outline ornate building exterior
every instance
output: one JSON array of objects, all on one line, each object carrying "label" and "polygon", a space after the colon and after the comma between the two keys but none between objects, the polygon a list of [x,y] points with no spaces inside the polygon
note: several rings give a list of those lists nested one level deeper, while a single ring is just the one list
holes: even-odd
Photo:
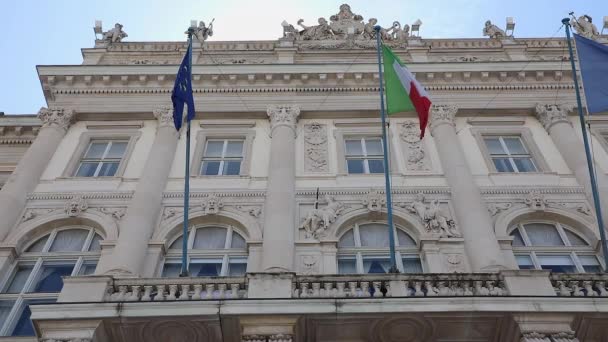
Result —
[{"label": "ornate building exterior", "polygon": [[[185,134],[174,129],[170,97],[177,68],[186,49],[185,42],[129,42],[121,24],[104,33],[99,22],[95,30],[102,35],[93,48],[84,48],[82,65],[41,66],[37,68],[48,106],[34,116],[0,116],[0,271],[0,341],[243,341],[343,341],[606,341],[608,334],[608,287],[592,203],[579,123],[573,111],[574,90],[564,38],[515,38],[487,21],[483,38],[421,39],[419,22],[410,27],[397,22],[380,33],[430,93],[434,102],[427,136],[420,141],[416,113],[406,112],[390,117],[389,134],[398,274],[390,274],[379,111],[379,80],[372,19],[366,20],[343,4],[338,13],[311,26],[283,23],[284,37],[266,41],[205,41],[213,32],[203,31],[193,53],[193,83],[197,114],[192,126],[190,233],[188,238],[190,277],[179,278],[182,238]],[[608,212],[608,118],[600,114],[589,119],[603,208]],[[607,43],[582,17],[574,28]]]}]

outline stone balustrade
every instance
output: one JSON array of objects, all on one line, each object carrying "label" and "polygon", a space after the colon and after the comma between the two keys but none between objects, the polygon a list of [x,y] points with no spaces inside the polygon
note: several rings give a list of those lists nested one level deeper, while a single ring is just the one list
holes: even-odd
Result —
[{"label": "stone balustrade", "polygon": [[154,278],[120,279],[115,281],[112,285],[108,286],[104,301],[109,302],[135,302],[139,301],[143,302],[154,301],[196,300],[207,299],[211,300],[222,299],[238,299],[247,298],[247,290],[246,279],[243,277],[210,277],[208,278]]},{"label": "stone balustrade", "polygon": [[608,297],[608,275],[604,274],[551,274],[551,281],[557,296],[568,297]]},{"label": "stone balustrade", "polygon": [[383,297],[406,297],[410,296],[421,297],[446,296],[505,296],[509,294],[499,274],[413,274],[391,275],[381,274],[383,275],[349,275],[327,276],[297,276],[292,284],[292,298],[330,298]]}]

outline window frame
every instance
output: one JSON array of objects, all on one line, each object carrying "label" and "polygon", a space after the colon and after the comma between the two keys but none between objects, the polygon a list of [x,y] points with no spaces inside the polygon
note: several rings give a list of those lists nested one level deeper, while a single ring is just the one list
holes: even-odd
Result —
[{"label": "window frame", "polygon": [[[28,301],[34,301],[41,300],[49,302],[57,301],[60,292],[33,292],[41,277],[43,268],[47,265],[74,265],[70,276],[78,276],[86,264],[92,261],[97,263],[101,255],[101,250],[95,251],[88,251],[96,234],[104,238],[95,228],[79,225],[72,225],[53,229],[50,233],[41,235],[27,244],[18,257],[12,264],[7,272],[0,279],[0,300],[4,302],[14,302],[4,322],[0,322],[0,336],[11,336],[23,312]],[[72,252],[53,252],[49,251],[58,233],[65,230],[84,230],[88,232],[80,251]],[[23,286],[19,292],[11,293],[6,292],[18,270],[21,266],[32,266],[32,269],[25,280]],[[26,252],[30,247],[46,236],[48,237],[41,251],[37,252]]]},{"label": "window frame", "polygon": [[[235,229],[233,225],[217,224],[203,224],[194,226],[189,229],[187,245],[188,247],[188,265],[191,265],[193,259],[222,259],[222,264],[219,276],[224,277],[230,276],[229,273],[230,259],[245,259],[246,270],[248,266],[249,250],[247,243],[246,235],[242,231]],[[225,247],[221,249],[193,249],[197,230],[206,228],[222,228],[226,229],[226,234]],[[165,277],[163,274],[165,264],[181,264],[182,251],[181,248],[177,249],[170,249],[170,246],[183,236],[179,234],[171,240],[167,245],[167,250],[163,262],[160,266],[159,277]],[[238,248],[232,248],[232,236],[236,233],[244,240],[246,245],[244,249]],[[227,249],[228,244],[231,245]]]},{"label": "window frame", "polygon": [[[371,138],[382,137],[382,130],[381,123],[377,119],[369,120],[356,120],[345,119],[343,120],[334,120],[334,136],[336,140],[337,166],[337,174],[340,176],[374,176],[383,175],[383,173],[373,173],[349,174],[348,171],[346,156],[346,140],[362,138]],[[390,172],[394,174],[399,172],[399,168],[397,156],[399,143],[393,139],[392,129],[387,129],[387,137],[389,145],[389,164]]]},{"label": "window frame", "polygon": [[[526,127],[505,126],[507,127],[475,127],[471,128],[471,133],[476,141],[490,174],[498,174],[503,175],[516,174],[520,175],[546,173],[552,172],[551,171],[539,148],[536,144],[530,129]],[[485,142],[485,138],[500,137],[504,136],[513,137],[518,137],[527,151],[532,161],[536,168],[536,172],[501,172],[497,170],[490,153]]]},{"label": "window frame", "polygon": [[[336,257],[336,269],[339,274],[339,262],[340,258],[346,259],[355,257],[355,262],[356,274],[365,274],[363,266],[364,257],[390,257],[390,252],[389,247],[383,248],[370,248],[361,245],[361,238],[359,230],[360,226],[364,226],[369,224],[384,225],[388,226],[386,222],[370,221],[361,221],[355,223],[348,229],[343,232],[338,239]],[[404,274],[403,259],[407,257],[415,255],[420,262],[423,273],[427,271],[420,254],[419,244],[409,231],[395,225],[393,226],[395,241],[395,256],[398,270]],[[349,231],[353,231],[354,247],[338,247],[339,242]],[[416,246],[400,246],[397,230],[400,230],[411,238],[414,242]]]},{"label": "window frame", "polygon": [[[571,260],[576,270],[576,273],[586,273],[584,266],[580,259],[583,256],[593,256],[598,263],[599,267],[603,269],[605,266],[586,237],[575,230],[556,221],[542,220],[527,220],[518,223],[509,229],[509,236],[511,236],[515,230],[518,230],[524,244],[524,246],[512,246],[513,253],[516,258],[519,256],[528,256],[532,262],[533,269],[542,270],[542,265],[538,256],[568,256]],[[524,225],[528,224],[546,224],[555,227],[563,244],[562,246],[533,246]],[[568,231],[574,234],[587,243],[587,246],[577,246],[572,244],[565,231]]]},{"label": "window frame", "polygon": [[[249,177],[250,173],[252,157],[253,142],[255,138],[255,130],[251,128],[255,127],[255,121],[247,120],[230,122],[221,120],[213,120],[209,121],[204,121],[200,123],[201,130],[196,134],[196,140],[192,162],[190,170],[191,177],[198,177],[202,178],[215,177],[229,178],[242,177]],[[239,175],[202,175],[201,172],[203,157],[207,144],[208,140],[243,140],[243,145],[240,171]]]},{"label": "window frame", "polygon": [[[202,150],[201,162],[199,164],[199,169],[197,175],[202,176],[237,176],[242,175],[240,171],[243,165],[245,143],[245,139],[227,138],[222,139],[220,138],[218,139],[210,138],[205,140],[205,145]],[[219,142],[222,141],[222,151],[220,157],[210,157],[206,156],[207,150],[210,142]],[[242,146],[241,149],[241,153],[240,157],[227,157],[226,155],[228,144],[231,142],[241,142]],[[237,161],[238,160],[240,164],[239,171],[239,175],[232,175],[224,174],[224,168],[225,162],[233,161]],[[210,174],[203,174],[203,166],[206,161],[219,161],[218,174],[214,175]]]},{"label": "window frame", "polygon": [[[141,135],[141,131],[132,129],[124,130],[117,129],[115,130],[96,130],[83,132],[80,136],[78,144],[66,166],[62,174],[62,178],[91,179],[111,179],[120,178],[123,176],[136,144]],[[75,175],[90,145],[93,141],[127,141],[127,145],[125,151],[113,176],[95,176],[89,177]]]}]

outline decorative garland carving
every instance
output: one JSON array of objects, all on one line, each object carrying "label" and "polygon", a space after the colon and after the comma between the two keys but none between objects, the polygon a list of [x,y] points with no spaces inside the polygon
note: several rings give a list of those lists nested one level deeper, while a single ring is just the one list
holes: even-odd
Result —
[{"label": "decorative garland carving", "polygon": [[305,159],[305,171],[310,172],[329,172],[328,157],[327,130],[325,125],[317,123],[312,123],[310,124],[304,125]]},{"label": "decorative garland carving", "polygon": [[400,138],[405,142],[407,150],[406,155],[407,156],[406,161],[408,170],[421,171],[426,171],[430,170],[428,163],[428,159],[425,152],[422,141],[420,138],[419,125],[416,121],[408,120],[401,125],[401,129]]}]

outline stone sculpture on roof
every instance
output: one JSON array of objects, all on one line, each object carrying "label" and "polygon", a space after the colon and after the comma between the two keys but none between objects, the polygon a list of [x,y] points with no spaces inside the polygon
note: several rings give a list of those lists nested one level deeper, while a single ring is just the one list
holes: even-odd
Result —
[{"label": "stone sculpture on roof", "polygon": [[122,30],[123,26],[122,24],[118,23],[117,22],[113,28],[105,32],[103,32],[102,36],[102,40],[106,41],[110,43],[121,42],[123,38],[127,37],[128,36],[126,32]]},{"label": "stone sculpture on roof", "polygon": [[576,18],[573,17],[570,22],[571,25],[578,34],[589,39],[594,39],[599,36],[599,32],[597,28],[593,23],[591,17],[587,15],[583,15]]},{"label": "stone sculpture on roof", "polygon": [[487,20],[483,29],[483,35],[494,39],[503,38],[507,36],[504,30],[500,29],[499,27],[495,25],[489,20]]},{"label": "stone sculpture on roof", "polygon": [[201,43],[201,44],[205,41],[211,36],[213,36],[213,21],[210,23],[208,27],[205,25],[204,21],[199,21],[199,26],[195,28],[195,30],[194,34],[199,43]]}]

